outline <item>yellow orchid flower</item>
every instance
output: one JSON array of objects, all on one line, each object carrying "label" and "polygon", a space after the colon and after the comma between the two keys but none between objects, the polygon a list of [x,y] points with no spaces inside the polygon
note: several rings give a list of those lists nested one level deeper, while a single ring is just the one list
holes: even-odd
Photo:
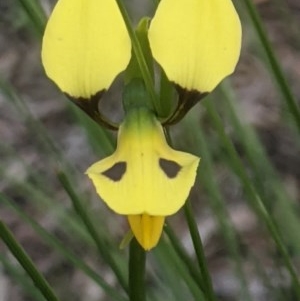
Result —
[{"label": "yellow orchid flower", "polygon": [[[130,226],[136,238],[145,250],[149,250],[157,244],[161,235],[165,217],[176,213],[183,205],[194,183],[197,169],[200,159],[190,154],[174,150],[167,144],[163,128],[151,110],[140,105],[128,111],[119,129],[117,148],[112,155],[92,165],[86,172],[93,183],[97,192],[108,206],[118,214],[127,215]],[[149,27],[148,38],[153,57],[162,67],[170,81],[174,82],[179,89],[179,104],[182,94],[187,100],[185,105],[188,109],[193,105],[186,96],[191,93],[194,103],[198,98],[198,93],[202,95],[213,90],[222,79],[234,71],[239,55],[241,44],[241,28],[239,19],[231,0],[161,0]],[[108,89],[115,77],[127,67],[131,56],[131,42],[124,22],[115,0],[59,0],[48,22],[43,40],[42,59],[47,75],[54,81],[63,92],[81,103],[91,103],[96,96]],[[171,123],[178,119],[170,117]]]},{"label": "yellow orchid flower", "polygon": [[166,141],[162,127],[152,112],[145,108],[137,108],[129,112],[119,129],[117,149],[112,155],[92,165],[86,172],[93,182],[98,193],[111,209],[120,214],[129,216],[129,221],[133,232],[140,244],[146,249],[150,249],[157,243],[162,231],[164,217],[175,213],[181,208],[187,198],[195,179],[199,158],[184,152],[176,151],[169,147]]}]

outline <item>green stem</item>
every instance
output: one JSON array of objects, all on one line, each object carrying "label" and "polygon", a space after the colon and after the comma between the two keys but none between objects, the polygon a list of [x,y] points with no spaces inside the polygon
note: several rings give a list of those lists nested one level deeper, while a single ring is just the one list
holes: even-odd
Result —
[{"label": "green stem", "polygon": [[198,262],[202,276],[203,282],[203,287],[205,288],[205,292],[206,296],[209,301],[216,301],[216,298],[213,289],[212,283],[207,265],[205,257],[204,250],[200,235],[199,233],[197,224],[194,217],[191,205],[189,200],[188,199],[184,206],[184,211],[185,215],[188,225],[190,233],[192,239]]},{"label": "green stem", "polygon": [[2,221],[0,221],[0,236],[3,241],[30,277],[36,286],[44,296],[46,300],[51,301],[60,301],[55,295],[52,289],[48,283],[45,279],[36,268],[34,264],[30,258],[14,237],[10,231]]},{"label": "green stem", "polygon": [[145,271],[146,257],[146,253],[142,247],[139,244],[135,238],[133,238],[130,243],[129,266],[129,291],[130,301],[146,301],[145,280]]}]

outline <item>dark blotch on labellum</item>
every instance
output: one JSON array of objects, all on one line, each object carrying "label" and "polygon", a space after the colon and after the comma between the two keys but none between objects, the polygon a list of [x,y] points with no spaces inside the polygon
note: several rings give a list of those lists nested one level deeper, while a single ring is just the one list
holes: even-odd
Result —
[{"label": "dark blotch on labellum", "polygon": [[161,168],[168,178],[175,178],[180,170],[181,168],[181,167],[177,162],[161,158],[159,160],[159,164],[160,168]]},{"label": "dark blotch on labellum", "polygon": [[119,163],[115,163],[112,167],[107,170],[101,173],[103,174],[103,175],[116,182],[121,180],[121,179],[125,173],[126,172],[127,164],[126,162],[117,162]]}]

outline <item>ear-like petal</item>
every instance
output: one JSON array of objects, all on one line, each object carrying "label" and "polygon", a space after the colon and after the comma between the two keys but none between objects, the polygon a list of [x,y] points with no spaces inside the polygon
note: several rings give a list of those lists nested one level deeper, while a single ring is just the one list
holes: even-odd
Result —
[{"label": "ear-like petal", "polygon": [[48,22],[43,39],[42,54],[42,60],[47,74],[59,87],[64,92],[74,97],[89,98],[104,89],[108,88],[118,73],[125,69],[130,59],[131,53],[131,42],[122,17],[115,0],[59,0]]},{"label": "ear-like petal", "polygon": [[199,158],[193,155],[175,150],[169,147],[167,143],[161,126],[153,114],[146,109],[135,109],[127,114],[125,121],[120,128],[118,140],[118,147],[114,154],[92,165],[86,172],[93,182],[98,193],[111,209],[120,214],[129,215],[147,214],[153,216],[165,216],[170,215],[178,211],[185,202],[193,185],[195,180],[197,167],[199,162]]},{"label": "ear-like petal", "polygon": [[162,0],[158,7],[149,29],[149,40],[151,49],[154,57],[164,70],[170,80],[178,84],[183,88],[190,90],[197,90],[202,93],[212,91],[223,78],[232,73],[235,67],[240,53],[241,41],[241,28],[240,21],[231,0]]}]

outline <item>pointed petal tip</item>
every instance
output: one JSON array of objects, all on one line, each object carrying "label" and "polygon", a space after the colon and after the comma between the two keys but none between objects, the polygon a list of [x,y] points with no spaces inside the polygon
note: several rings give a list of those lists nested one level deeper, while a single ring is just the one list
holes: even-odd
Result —
[{"label": "pointed petal tip", "polygon": [[133,233],[135,237],[141,246],[147,251],[153,249],[158,243],[162,233],[165,217],[161,216],[151,216],[147,214],[143,214],[139,215],[129,215],[128,220]]}]

